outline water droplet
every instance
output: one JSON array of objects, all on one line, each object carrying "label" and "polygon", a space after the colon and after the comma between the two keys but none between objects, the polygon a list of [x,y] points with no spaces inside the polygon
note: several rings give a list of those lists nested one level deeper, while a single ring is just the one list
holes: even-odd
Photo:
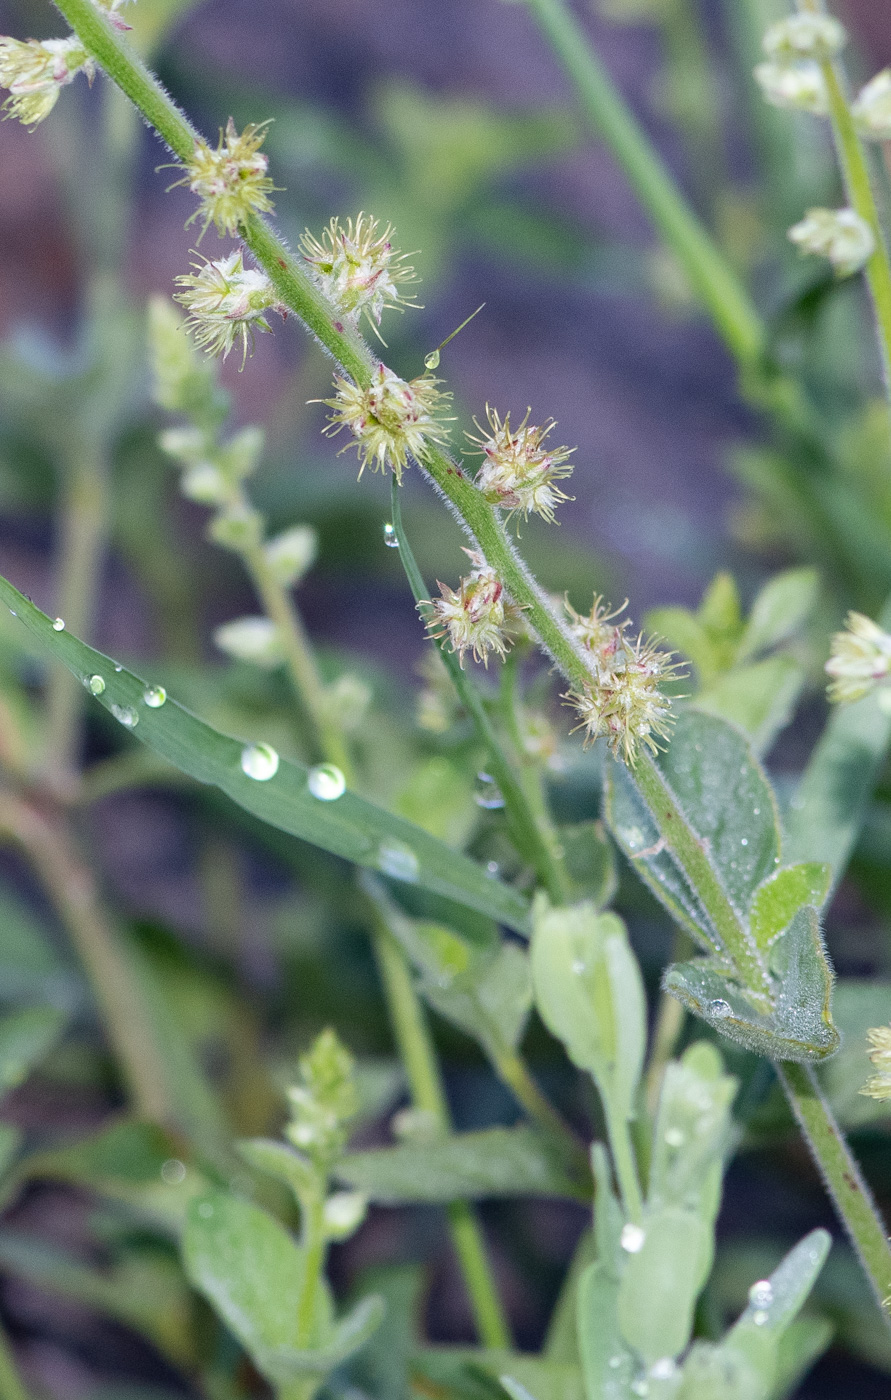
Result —
[{"label": "water droplet", "polygon": [[115,673],[121,673],[124,667],[120,664],[116,664],[114,667]]},{"label": "water droplet", "polygon": [[331,764],[322,764],[311,769],[308,774],[307,785],[311,794],[318,799],[324,801],[332,801],[342,796],[346,789],[346,780],[340,769]]},{"label": "water droplet", "polygon": [[16,611],[11,608],[9,610],[10,614],[14,617],[18,616]]},{"label": "water droplet", "polygon": [[622,1364],[624,1358],[620,1355],[609,1358],[608,1362],[608,1366],[613,1369],[619,1368]]},{"label": "water droplet", "polygon": [[437,349],[425,356],[424,363],[426,369],[431,371],[439,367],[440,361],[440,350]]},{"label": "water droplet", "polygon": [[405,844],[396,840],[381,842],[378,852],[377,864],[382,873],[394,879],[413,884],[419,876],[419,864],[415,853]]},{"label": "water droplet", "polygon": [[664,1135],[664,1139],[667,1145],[673,1148],[680,1148],[685,1142],[685,1134],[677,1127],[667,1129]]},{"label": "water droplet", "polygon": [[760,808],[757,807],[753,809],[753,815],[755,816],[759,816],[760,814]]},{"label": "water droplet", "polygon": [[166,703],[167,697],[166,690],[160,686],[149,686],[144,690],[143,697],[144,703],[150,708],[156,709],[161,707]]},{"label": "water droplet", "polygon": [[240,765],[245,775],[257,781],[266,781],[275,776],[279,767],[279,756],[275,749],[268,744],[260,743],[245,746],[241,754]]},{"label": "water droplet", "polygon": [[486,869],[487,873],[490,877],[495,878],[499,875],[500,871],[499,865],[497,861],[492,860],[487,863]]},{"label": "water droplet", "polygon": [[759,1327],[764,1326],[769,1320],[769,1315],[767,1311],[763,1310],[757,1310],[752,1315],[752,1320],[755,1325]]},{"label": "water droplet", "polygon": [[102,695],[106,688],[106,684],[103,677],[97,673],[83,680],[86,687],[94,696]]},{"label": "water droplet", "polygon": [[390,548],[399,548],[399,543],[396,531],[393,525],[388,522],[383,526],[383,535],[385,545]]},{"label": "water droplet", "polygon": [[52,624],[52,629],[57,632],[60,632],[65,629],[65,622],[61,617],[57,617]]},{"label": "water droplet", "polygon": [[742,838],[741,841],[741,845],[744,847],[748,846],[749,843],[747,838]]},{"label": "water droplet", "polygon": [[177,1158],[172,1158],[165,1161],[160,1168],[160,1175],[165,1183],[171,1185],[177,1185],[182,1183],[186,1176],[187,1172],[185,1164]]},{"label": "water droplet", "polygon": [[708,1002],[706,1006],[706,1011],[708,1015],[718,1019],[725,1018],[732,1015],[732,1008],[726,1000],[722,999],[715,999]]},{"label": "water droplet", "polygon": [[644,844],[644,835],[639,827],[634,826],[620,830],[619,835],[629,849],[632,850]]},{"label": "water droplet", "polygon": [[138,713],[130,707],[112,704],[110,708],[113,715],[121,724],[128,728],[135,728],[139,721]]},{"label": "water droplet", "polygon": [[628,1222],[623,1227],[620,1237],[620,1244],[622,1249],[631,1254],[639,1253],[645,1242],[645,1232],[641,1226]]},{"label": "water droplet", "polygon": [[200,1203],[197,1208],[197,1212],[200,1217],[207,1219],[213,1216],[214,1212],[214,1206],[209,1202],[205,1201]]},{"label": "water droplet", "polygon": [[643,1379],[639,1379],[631,1384],[631,1390],[633,1394],[643,1397],[648,1395],[649,1391],[649,1386],[647,1381]]},{"label": "water droplet", "polygon": [[773,1304],[774,1296],[772,1285],[768,1280],[759,1280],[752,1285],[748,1293],[749,1304],[756,1309],[763,1309],[768,1308]]},{"label": "water droplet", "polygon": [[575,975],[583,975],[586,969],[586,965],[584,961],[580,959],[575,959],[572,964],[572,970]]}]

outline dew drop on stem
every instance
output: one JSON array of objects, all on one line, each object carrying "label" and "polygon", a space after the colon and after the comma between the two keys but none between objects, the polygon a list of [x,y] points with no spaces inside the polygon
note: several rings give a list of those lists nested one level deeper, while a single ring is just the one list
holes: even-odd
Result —
[{"label": "dew drop on stem", "polygon": [[245,775],[257,781],[267,781],[274,777],[278,770],[280,761],[277,751],[268,744],[260,743],[245,746],[241,752],[240,765]]}]

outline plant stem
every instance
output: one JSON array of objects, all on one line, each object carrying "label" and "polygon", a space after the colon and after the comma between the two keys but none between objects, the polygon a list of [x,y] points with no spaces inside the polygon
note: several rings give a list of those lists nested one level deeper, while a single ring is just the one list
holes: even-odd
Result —
[{"label": "plant stem", "polygon": [[247,546],[242,555],[269,618],[276,626],[297,695],[313,726],[318,754],[341,769],[348,781],[352,778],[352,765],[347,747],[327,696],[316,663],[314,653],[299,611],[290,594],[270,567],[261,544]]},{"label": "plant stem", "polygon": [[[427,1114],[443,1134],[451,1132],[451,1119],[425,1013],[417,994],[407,962],[386,924],[383,914],[378,909],[375,924],[374,949],[386,995],[398,1048],[406,1069],[414,1106]],[[512,1343],[507,1321],[487,1257],[479,1225],[474,1212],[466,1201],[450,1202],[447,1209],[453,1239],[467,1287],[481,1341],[487,1348],[510,1349]]]},{"label": "plant stem", "polygon": [[13,1351],[4,1327],[0,1326],[0,1400],[32,1400],[22,1380],[15,1360]]},{"label": "plant stem", "polygon": [[137,1114],[154,1122],[172,1122],[173,1112],[166,1090],[165,1068],[137,976],[120,936],[103,906],[93,873],[82,859],[66,826],[5,791],[0,794],[0,829],[22,846],[46,889],[62,923],[66,927],[88,975],[110,1043],[118,1060]]},{"label": "plant stem", "polygon": [[[553,901],[561,905],[567,898],[565,875],[556,852],[549,815],[545,807],[535,811],[529,800],[528,787],[519,781],[514,768],[503,747],[479,692],[461,666],[457,657],[442,641],[439,651],[460,700],[470,715],[487,752],[492,775],[504,799],[509,828],[520,853],[529,861]],[[427,601],[424,582],[404,530],[396,477],[391,477],[391,521],[399,547],[400,557],[417,604],[421,608]]]},{"label": "plant stem", "polygon": [[505,1046],[493,1062],[498,1075],[513,1094],[528,1116],[567,1150],[573,1163],[583,1175],[588,1175],[590,1164],[588,1154],[560,1113],[541,1091],[519,1052]]},{"label": "plant stem", "polygon": [[[651,1117],[655,1118],[660,1093],[666,1067],[674,1055],[684,1024],[686,1014],[683,1005],[673,996],[663,991],[660,995],[645,1078],[645,1098]],[[670,962],[675,963],[686,961],[690,957],[693,947],[691,938],[682,928],[676,928]]]},{"label": "plant stem", "polygon": [[608,1097],[602,1096],[610,1148],[622,1202],[627,1220],[639,1225],[643,1217],[643,1202],[636,1161],[633,1149],[628,1119],[622,1114],[613,1114]]},{"label": "plant stem", "polygon": [[640,201],[669,247],[673,250],[722,337],[742,366],[753,366],[763,354],[766,332],[755,306],[727,260],[679,190],[664,163],[624,101],[591,46],[588,37],[563,0],[525,0],[572,82],[581,104],[592,125],[615,156]]},{"label": "plant stem", "polygon": [[827,1188],[869,1279],[886,1323],[891,1323],[886,1306],[891,1293],[891,1245],[869,1189],[820,1088],[813,1068],[794,1063],[784,1063],[776,1066],[777,1073],[802,1132],[806,1139]]},{"label": "plant stem", "polygon": [[301,1196],[301,1243],[304,1253],[303,1283],[298,1301],[296,1327],[296,1344],[299,1350],[307,1350],[312,1347],[320,1278],[324,1267],[326,1244],[324,1228],[324,1193],[320,1192],[309,1199],[307,1195]]}]

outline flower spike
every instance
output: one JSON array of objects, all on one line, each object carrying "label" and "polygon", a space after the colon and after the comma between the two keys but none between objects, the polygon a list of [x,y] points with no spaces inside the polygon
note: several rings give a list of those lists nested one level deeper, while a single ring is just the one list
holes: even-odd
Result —
[{"label": "flower spike", "polygon": [[570,476],[574,467],[567,460],[576,449],[566,447],[548,448],[544,442],[556,425],[553,419],[540,426],[529,425],[530,408],[517,429],[511,429],[509,413],[502,421],[498,412],[487,405],[488,433],[473,419],[482,436],[467,435],[471,441],[479,444],[478,450],[484,459],[476,478],[476,484],[491,504],[509,509],[511,513],[522,512],[525,519],[533,511],[550,523],[555,523],[555,506],[571,498],[554,485],[555,481]]},{"label": "flower spike", "polygon": [[470,575],[460,580],[457,591],[439,582],[441,597],[426,603],[433,611],[433,616],[427,625],[429,634],[434,640],[448,639],[450,651],[457,652],[463,668],[465,651],[470,650],[475,659],[488,666],[489,655],[494,652],[503,660],[513,641],[511,632],[521,622],[522,612],[505,595],[503,585],[495,570],[486,564],[481,555],[471,550],[465,550],[475,566]]},{"label": "flower spike", "polygon": [[248,125],[239,135],[230,116],[225,130],[220,130],[218,145],[215,151],[200,137],[196,142],[192,158],[178,165],[186,174],[168,188],[185,185],[200,198],[200,206],[187,222],[187,226],[199,218],[203,218],[202,236],[211,223],[215,224],[220,235],[236,236],[250,215],[269,212],[274,208],[269,196],[276,188],[267,174],[268,158],[259,148],[265,138],[268,122]]},{"label": "flower spike", "polygon": [[403,470],[409,465],[409,458],[423,459],[429,444],[446,442],[448,430],[437,417],[452,396],[437,387],[440,381],[427,374],[408,382],[401,379],[383,364],[378,364],[369,387],[365,389],[339,376],[335,381],[336,397],[322,401],[332,410],[326,432],[334,436],[347,426],[355,441],[341,450],[356,446],[360,460],[360,478],[366,467],[384,472],[389,466],[400,484]]}]

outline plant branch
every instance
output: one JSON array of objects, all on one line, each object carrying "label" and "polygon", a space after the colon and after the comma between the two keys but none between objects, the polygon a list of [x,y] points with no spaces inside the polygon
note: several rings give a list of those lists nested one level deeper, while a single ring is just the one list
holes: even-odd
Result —
[{"label": "plant branch", "polygon": [[820,1088],[813,1068],[795,1063],[783,1063],[775,1067],[799,1125],[813,1155],[822,1177],[868,1277],[886,1322],[890,1324],[887,1307],[891,1291],[891,1245],[869,1189]]}]

